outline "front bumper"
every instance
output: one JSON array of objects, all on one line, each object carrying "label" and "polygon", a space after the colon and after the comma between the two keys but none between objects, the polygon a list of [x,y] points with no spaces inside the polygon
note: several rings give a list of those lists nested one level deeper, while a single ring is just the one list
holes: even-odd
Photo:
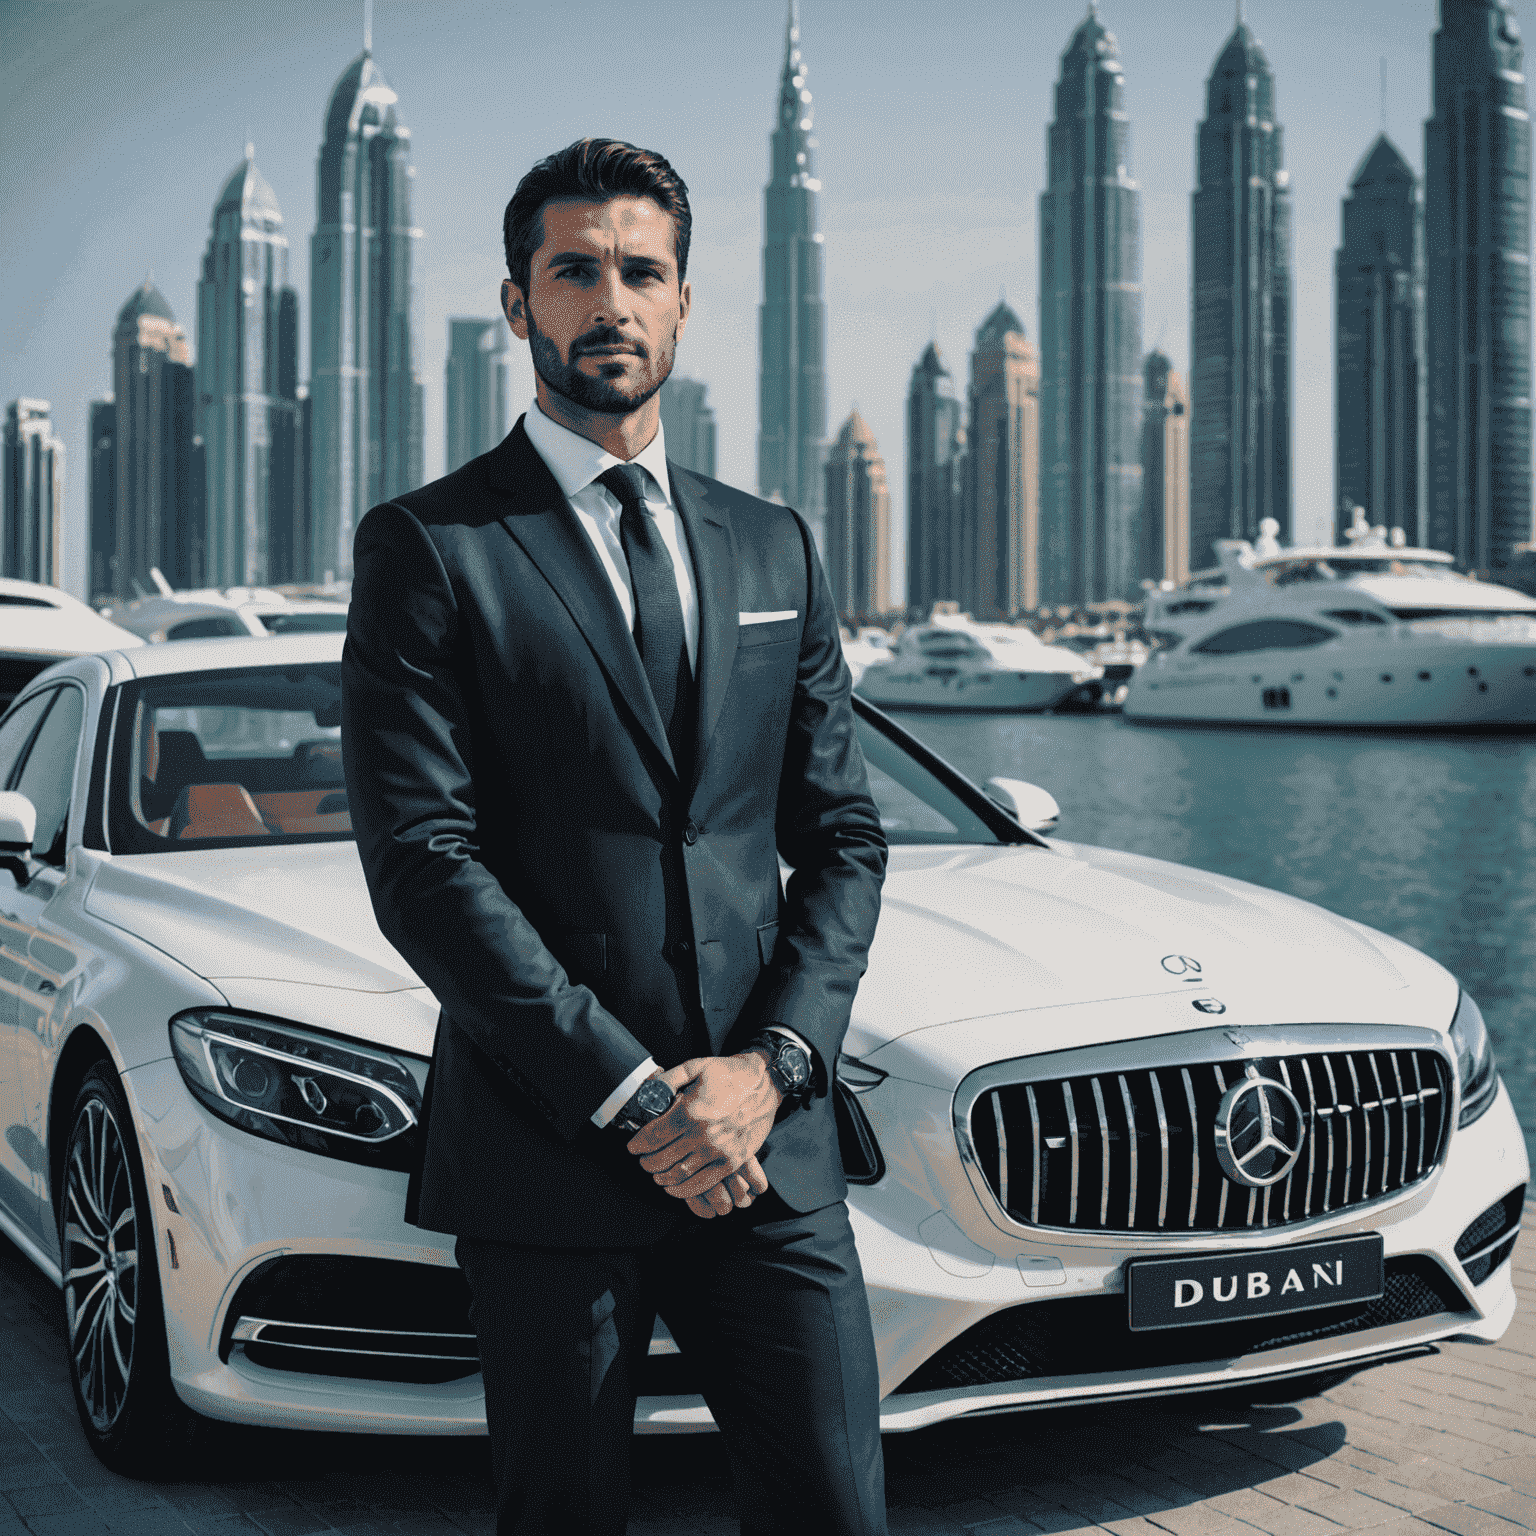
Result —
[{"label": "front bumper", "polygon": [[[883,1430],[904,1431],[963,1416],[1230,1387],[1361,1365],[1452,1337],[1496,1341],[1514,1316],[1515,1297],[1507,1259],[1475,1286],[1455,1256],[1455,1245],[1471,1219],[1529,1178],[1523,1138],[1506,1090],[1476,1124],[1452,1136],[1445,1161],[1434,1176],[1400,1196],[1347,1214],[1276,1231],[1181,1237],[1151,1250],[1096,1233],[1005,1233],[988,1220],[956,1155],[950,1094],[890,1077],[861,1099],[887,1160],[880,1183],[851,1191],[849,1205],[868,1288],[880,1369]],[[183,1401],[209,1417],[267,1426],[400,1434],[484,1434],[483,1388],[478,1373],[450,1381],[379,1381],[271,1368],[254,1361],[231,1335],[231,1308],[243,1282],[278,1255],[338,1256],[453,1268],[453,1239],[404,1225],[405,1175],[325,1159],[256,1138],[211,1118],[189,1097],[174,1063],[165,1059],[125,1074],[154,1206],[173,1380]],[[1043,1302],[1121,1295],[1126,1258],[1228,1249],[1242,1253],[1364,1231],[1382,1232],[1388,1261],[1424,1258],[1440,1268],[1457,1306],[1406,1321],[1199,1364],[1143,1366],[913,1391],[901,1389],[932,1359],[988,1318]],[[642,1433],[697,1432],[714,1428],[703,1398],[684,1392],[639,1399],[635,1428]],[[657,1338],[652,1354],[669,1354],[669,1340]]]}]

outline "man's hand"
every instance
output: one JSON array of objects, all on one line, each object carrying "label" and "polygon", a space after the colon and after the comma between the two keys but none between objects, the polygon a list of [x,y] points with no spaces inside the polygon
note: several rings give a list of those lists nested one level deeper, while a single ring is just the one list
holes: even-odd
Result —
[{"label": "man's hand", "polygon": [[659,1076],[679,1096],[670,1111],[639,1130],[626,1146],[660,1187],[686,1201],[692,1213],[707,1218],[749,1205],[756,1196],[766,1192],[769,1184],[755,1156],[770,1131],[783,1096],[766,1074],[766,1053],[755,1049],[736,1056],[693,1058]]}]

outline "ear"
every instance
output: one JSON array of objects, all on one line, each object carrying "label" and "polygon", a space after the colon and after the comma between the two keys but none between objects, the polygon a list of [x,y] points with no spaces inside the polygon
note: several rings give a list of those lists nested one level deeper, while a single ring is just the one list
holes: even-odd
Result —
[{"label": "ear", "polygon": [[681,286],[680,293],[679,316],[677,326],[677,335],[680,337],[685,329],[691,306],[691,282],[685,281]]},{"label": "ear", "polygon": [[528,340],[528,330],[525,300],[521,290],[509,280],[504,280],[501,285],[501,299],[503,311],[514,334],[521,340]]}]

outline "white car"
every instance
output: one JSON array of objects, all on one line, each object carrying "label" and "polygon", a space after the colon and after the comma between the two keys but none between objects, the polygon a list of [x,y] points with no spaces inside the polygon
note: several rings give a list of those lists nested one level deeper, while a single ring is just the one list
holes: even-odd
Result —
[{"label": "white car", "polygon": [[[1403,944],[1292,898],[1164,862],[1039,838],[871,707],[855,700],[871,782],[892,847],[882,918],[837,1075],[851,1208],[875,1321],[886,1430],[999,1411],[1344,1373],[1448,1337],[1497,1340],[1515,1309],[1510,1262],[1529,1165],[1476,1005],[1446,970]],[[339,635],[144,647],[68,660],[32,682],[0,727],[0,1227],[62,1288],[81,1423],[108,1465],[144,1473],[195,1414],[265,1426],[423,1434],[482,1434],[483,1391],[452,1239],[405,1226],[401,1207],[438,1009],[374,924],[347,817],[339,744]],[[685,1358],[658,1327],[636,1428],[655,1433],[712,1427]]]},{"label": "white car", "polygon": [[81,600],[53,586],[11,578],[0,578],[0,712],[4,709],[30,680],[60,659],[111,647],[135,646],[143,643],[138,636],[101,616]]},{"label": "white car", "polygon": [[326,633],[345,633],[347,620],[346,601],[294,596],[274,589],[238,587],[223,590],[171,591],[167,583],[166,591],[139,598],[109,613],[113,621],[152,643],[230,637]]}]

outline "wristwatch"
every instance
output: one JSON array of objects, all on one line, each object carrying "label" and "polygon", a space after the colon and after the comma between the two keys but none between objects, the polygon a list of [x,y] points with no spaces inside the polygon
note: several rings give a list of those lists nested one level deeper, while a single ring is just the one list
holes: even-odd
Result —
[{"label": "wristwatch", "polygon": [[770,1079],[780,1091],[786,1101],[800,1102],[811,1086],[811,1062],[806,1049],[785,1035],[772,1030],[763,1030],[754,1035],[745,1049],[761,1049],[767,1052],[766,1069]]},{"label": "wristwatch", "polygon": [[658,1078],[650,1078],[645,1080],[609,1123],[611,1127],[627,1135],[633,1135],[645,1125],[665,1114],[672,1106],[676,1097],[673,1089]]}]

